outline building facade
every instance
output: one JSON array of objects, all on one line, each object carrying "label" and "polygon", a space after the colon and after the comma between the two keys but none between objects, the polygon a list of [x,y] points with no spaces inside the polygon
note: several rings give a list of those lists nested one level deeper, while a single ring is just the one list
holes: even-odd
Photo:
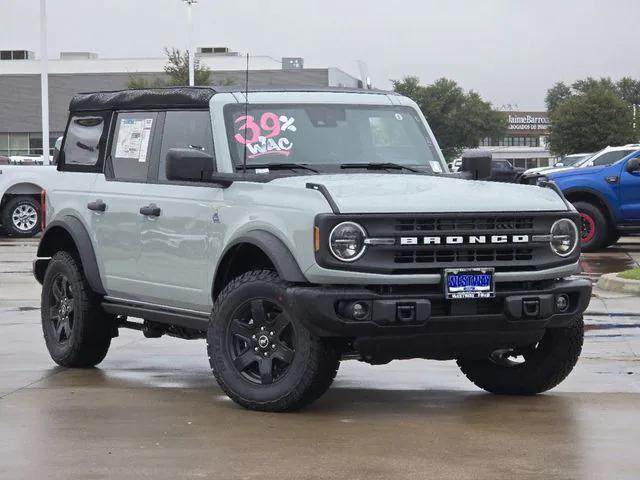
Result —
[{"label": "building facade", "polygon": [[[77,93],[91,91],[125,89],[133,76],[149,83],[166,80],[164,69],[166,57],[148,58],[101,59],[94,52],[62,52],[59,59],[48,61],[49,74],[50,150],[66,126],[69,101]],[[41,103],[39,65],[33,52],[20,50],[10,51],[0,51],[0,156],[29,155],[42,155]],[[304,59],[296,57],[288,57],[281,60],[266,56],[252,56],[249,60],[249,82],[252,87],[344,87],[357,88],[360,84],[356,78],[337,68],[304,68]],[[225,48],[201,47],[195,55],[201,64],[211,69],[213,85],[244,85],[246,58]]]},{"label": "building facade", "polygon": [[499,113],[504,115],[507,121],[507,132],[503,138],[484,138],[479,147],[492,151],[494,158],[507,159],[516,167],[531,168],[552,165],[555,159],[550,153],[547,140],[550,122],[547,112],[536,111],[538,112],[507,111]]}]

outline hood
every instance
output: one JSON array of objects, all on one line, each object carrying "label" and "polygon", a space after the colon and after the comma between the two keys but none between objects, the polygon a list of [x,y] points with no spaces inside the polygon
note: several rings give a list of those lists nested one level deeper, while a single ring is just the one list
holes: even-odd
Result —
[{"label": "hood", "polygon": [[544,172],[542,173],[550,179],[557,179],[570,177],[576,176],[591,175],[600,172],[609,166],[599,166],[576,168],[560,169],[553,171]]},{"label": "hood", "polygon": [[542,173],[546,175],[552,173],[562,172],[567,171],[575,170],[578,168],[574,167],[547,167],[542,170],[540,170],[536,173]]},{"label": "hood", "polygon": [[295,176],[276,179],[269,184],[289,187],[306,188],[306,183],[315,183],[325,185],[342,213],[361,213],[484,212],[559,211],[568,210],[563,199],[551,189],[528,185],[468,180],[427,175],[364,173],[366,174],[350,174]]}]

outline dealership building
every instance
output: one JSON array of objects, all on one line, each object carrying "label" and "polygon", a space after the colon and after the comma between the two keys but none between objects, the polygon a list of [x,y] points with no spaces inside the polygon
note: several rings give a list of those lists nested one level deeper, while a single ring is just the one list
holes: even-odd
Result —
[{"label": "dealership building", "polygon": [[523,112],[519,111],[499,112],[505,116],[508,125],[506,135],[500,138],[484,138],[480,145],[481,148],[492,152],[494,159],[508,159],[515,167],[530,168],[552,165],[556,158],[549,152],[547,140],[550,122],[548,112],[534,111]]},{"label": "dealership building", "polygon": [[[166,78],[164,67],[167,62],[166,57],[148,58],[100,58],[97,54],[89,52],[61,52],[59,58],[48,61],[49,76],[50,148],[65,129],[69,102],[73,95],[80,92],[125,89],[132,77],[145,80],[150,84]],[[33,52],[24,50],[0,50],[0,156],[42,155],[41,99],[40,90],[40,64]],[[251,86],[256,88],[273,87],[359,87],[362,83],[358,79],[337,68],[304,68],[304,59],[297,57],[288,57],[277,59],[267,56],[250,56],[249,61],[249,81]],[[246,57],[222,47],[200,47],[195,54],[201,65],[209,67],[212,72],[212,85],[244,85]]]}]

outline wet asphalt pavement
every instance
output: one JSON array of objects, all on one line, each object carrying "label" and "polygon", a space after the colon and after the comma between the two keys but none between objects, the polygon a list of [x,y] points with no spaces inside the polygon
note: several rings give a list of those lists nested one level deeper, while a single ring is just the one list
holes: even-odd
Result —
[{"label": "wet asphalt pavement", "polygon": [[[39,286],[29,273],[37,241],[0,238],[0,479],[196,478],[291,479],[324,478],[342,479],[507,478],[565,479],[570,478],[640,479],[640,298],[596,290],[585,319],[588,329],[582,358],[567,380],[548,394],[525,398],[492,396],[479,390],[464,378],[453,362],[410,360],[374,367],[355,361],[343,361],[335,384],[323,398],[308,409],[293,414],[269,414],[244,411],[224,396],[210,374],[203,341],[188,341],[170,338],[144,339],[139,332],[122,330],[105,360],[97,369],[73,370],[56,367],[46,352],[39,322]],[[628,239],[602,253],[584,255],[583,273],[594,280],[602,273],[636,267],[640,259],[640,239]]]}]

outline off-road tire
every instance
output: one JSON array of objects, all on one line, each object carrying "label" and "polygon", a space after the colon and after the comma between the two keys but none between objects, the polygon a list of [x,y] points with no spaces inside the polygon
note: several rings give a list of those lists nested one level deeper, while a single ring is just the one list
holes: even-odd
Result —
[{"label": "off-road tire", "polygon": [[[104,312],[101,307],[98,295],[92,292],[81,270],[79,261],[67,252],[59,251],[51,258],[44,276],[41,300],[41,321],[46,345],[51,357],[57,364],[65,367],[88,368],[98,364],[106,357],[115,329],[115,317]],[[60,320],[59,310],[53,286],[58,285],[62,278],[67,278],[69,287],[66,297],[73,310],[69,315],[70,333],[64,334],[64,328],[57,331]]]},{"label": "off-road tire", "polygon": [[[279,412],[299,409],[315,401],[330,387],[338,370],[340,358],[339,353],[324,341],[311,333],[299,319],[293,317],[287,310],[283,301],[288,284],[280,279],[275,272],[268,270],[257,270],[245,273],[231,281],[222,291],[216,300],[213,309],[207,334],[207,349],[212,372],[223,391],[236,403],[248,409],[263,411]],[[282,377],[267,384],[259,384],[249,379],[244,372],[237,369],[233,359],[233,317],[254,301],[267,302],[279,306],[289,321],[291,336],[295,338],[295,347],[291,362]],[[261,366],[261,360],[255,360],[254,368]],[[259,347],[251,345],[244,353]],[[253,328],[259,329],[257,318]],[[253,311],[249,322],[253,323]]]},{"label": "off-road tire", "polygon": [[[588,224],[592,222],[593,230],[589,235],[587,240],[583,243],[581,240],[581,250],[585,252],[589,252],[604,248],[606,242],[610,235],[610,226],[605,215],[600,208],[588,202],[575,202],[573,205],[579,213],[589,219]],[[583,232],[581,228],[580,233],[582,239]]]},{"label": "off-road tire", "polygon": [[533,395],[544,392],[553,388],[563,381],[573,369],[580,355],[583,343],[584,333],[584,324],[581,317],[572,327],[554,328],[548,329],[535,350],[525,362],[514,366],[504,366],[488,358],[482,359],[459,359],[457,363],[466,377],[477,386],[487,391],[495,394],[516,395]]},{"label": "off-road tire", "polygon": [[[6,233],[12,236],[21,237],[31,237],[35,235],[40,231],[41,221],[41,211],[40,203],[32,197],[24,195],[20,195],[12,198],[6,203],[1,213],[1,221]],[[28,209],[35,215],[35,219],[29,219],[30,222],[33,222],[33,227],[28,229],[20,228],[16,225],[12,217],[14,212],[20,208],[24,208]]]}]

